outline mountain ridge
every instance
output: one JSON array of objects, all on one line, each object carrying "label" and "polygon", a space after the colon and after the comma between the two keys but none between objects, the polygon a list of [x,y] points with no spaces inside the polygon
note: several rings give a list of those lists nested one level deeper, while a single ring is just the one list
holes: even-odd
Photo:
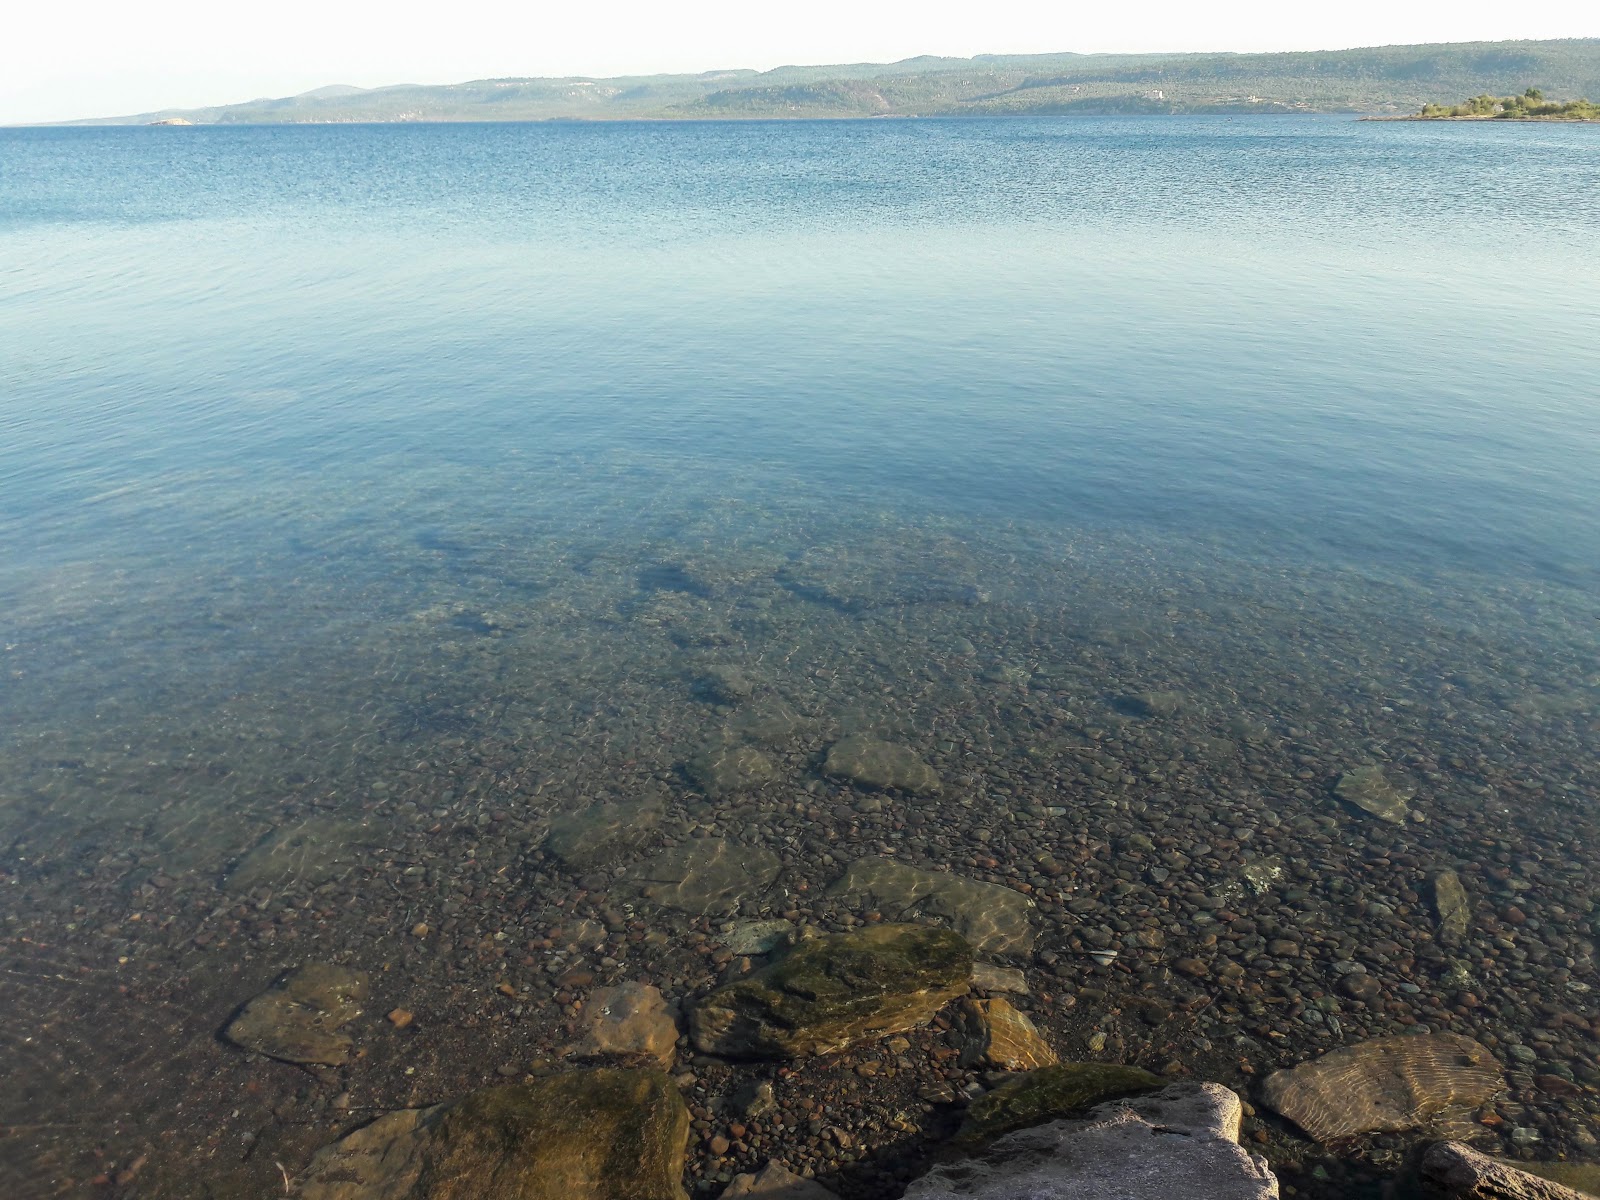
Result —
[{"label": "mountain ridge", "polygon": [[62,122],[67,125],[145,124],[182,118],[200,124],[599,120],[661,120],[1042,115],[1059,113],[1316,112],[1399,114],[1448,95],[1518,93],[1530,85],[1565,99],[1600,97],[1600,37],[1555,40],[1443,43],[1314,51],[1094,55],[1071,52],[963,57],[917,56],[895,62],[782,66],[766,71],[727,69],[688,74],[616,76],[504,77],[438,85],[396,84],[367,89],[337,83],[295,95],[234,104]]}]

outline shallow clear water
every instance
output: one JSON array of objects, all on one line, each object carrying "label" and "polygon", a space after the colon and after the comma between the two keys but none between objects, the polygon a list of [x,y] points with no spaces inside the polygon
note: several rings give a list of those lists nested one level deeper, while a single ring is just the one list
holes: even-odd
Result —
[{"label": "shallow clear water", "polygon": [[[1221,118],[811,123],[0,130],[0,819],[11,1013],[7,1165],[41,1195],[66,1192],[145,1149],[159,1169],[272,1181],[271,1165],[237,1150],[238,1090],[262,1072],[213,1037],[229,1011],[306,953],[292,910],[323,958],[404,969],[425,1005],[495,981],[509,960],[542,979],[554,916],[609,888],[536,858],[548,820],[610,796],[664,795],[667,840],[709,831],[786,847],[779,883],[743,898],[744,916],[785,912],[860,855],[896,852],[931,868],[1036,882],[1040,947],[1082,947],[1073,897],[1105,895],[1105,930],[1133,950],[1129,893],[1154,913],[1182,909],[1177,880],[1150,881],[1134,832],[1168,826],[1180,847],[1223,834],[1185,877],[1218,896],[1275,829],[1329,939],[1287,975],[1302,1001],[1369,919],[1338,876],[1374,859],[1412,872],[1378,887],[1403,928],[1431,937],[1427,873],[1455,863],[1479,902],[1488,962],[1512,906],[1548,938],[1488,984],[1491,1025],[1533,1028],[1536,993],[1590,1015],[1600,599],[1600,129]],[[821,770],[829,743],[858,728],[910,745],[946,778],[927,815],[852,808],[866,793]],[[370,822],[343,859],[249,894],[227,882],[255,845],[320,813]],[[692,765],[705,746],[754,740],[749,712],[786,714],[766,743],[776,781],[708,803]],[[438,1058],[407,1076],[370,1031],[372,1058],[343,1082],[377,1107],[433,1099],[483,1080]],[[1394,831],[1333,797],[1343,771],[1376,761],[1412,781],[1419,817]],[[609,947],[616,978],[654,971],[684,994],[705,982],[674,955],[694,920],[639,906],[667,946]],[[458,1037],[458,1063],[562,1050],[559,1002],[503,1028]],[[453,829],[516,884],[521,925],[480,962],[466,950],[508,920],[494,886],[464,885]],[[1183,938],[1168,941],[1108,979],[1165,995]],[[211,1114],[165,1142],[140,1092]],[[1029,876],[1037,858],[1105,844],[1065,876]],[[1575,1101],[1540,1127],[1553,1150],[1592,1114]],[[1392,977],[1433,994],[1444,968],[1412,965]],[[1345,1026],[1378,1034],[1400,1016],[1377,1005]],[[424,917],[449,937],[438,955],[405,932]],[[752,695],[720,693],[705,673],[732,665]],[[1597,1049],[1591,1036],[1556,1055],[1569,1074]],[[1342,1039],[1308,1018],[1294,1035],[1320,1048]],[[299,1128],[338,1132],[325,1095]],[[1080,1009],[1035,1014],[1070,1040]],[[1138,890],[1112,891],[1120,861]]]}]

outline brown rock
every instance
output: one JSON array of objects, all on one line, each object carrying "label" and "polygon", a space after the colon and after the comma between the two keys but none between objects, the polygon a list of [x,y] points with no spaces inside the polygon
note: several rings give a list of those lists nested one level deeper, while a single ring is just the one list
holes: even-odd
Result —
[{"label": "brown rock", "polygon": [[1364,1132],[1399,1131],[1418,1128],[1450,1108],[1477,1105],[1505,1088],[1504,1077],[1490,1052],[1478,1043],[1460,1035],[1441,1033],[1373,1039],[1333,1051],[1318,1060],[1272,1074],[1264,1083],[1263,1098],[1270,1107],[1296,1123],[1316,1140],[1326,1142]]},{"label": "brown rock", "polygon": [[776,1163],[769,1163],[759,1174],[737,1174],[722,1195],[723,1200],[730,1198],[755,1197],[761,1200],[837,1200],[836,1195],[813,1181],[798,1176]]},{"label": "brown rock", "polygon": [[678,1029],[668,1012],[665,999],[656,987],[628,981],[617,986],[598,989],[591,995],[581,1017],[586,1036],[585,1050],[590,1054],[646,1055],[666,1069],[674,1062]]},{"label": "brown rock", "polygon": [[1007,1071],[1026,1071],[1058,1062],[1058,1057],[1030,1019],[1004,999],[975,1000],[968,998],[960,1003],[956,1018],[957,1028],[963,1039],[960,1061],[962,1067],[984,1065]]}]

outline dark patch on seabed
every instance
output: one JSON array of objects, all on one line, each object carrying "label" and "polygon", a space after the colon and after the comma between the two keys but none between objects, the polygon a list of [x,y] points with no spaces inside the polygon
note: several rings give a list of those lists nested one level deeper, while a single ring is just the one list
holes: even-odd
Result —
[{"label": "dark patch on seabed", "polygon": [[[1035,948],[1000,952],[1031,989],[1015,999],[1065,1059],[1131,1063],[1171,1077],[1217,1079],[1255,1100],[1265,1074],[1362,1038],[1424,1029],[1467,1034],[1490,1049],[1511,1085],[1454,1131],[1511,1158],[1596,1157],[1600,1040],[1595,968],[1600,660],[1593,595],[1479,577],[1388,580],[1331,565],[1297,567],[1131,536],[916,520],[759,525],[686,517],[681,537],[580,547],[504,538],[493,569],[390,574],[292,548],[283,575],[234,594],[200,568],[95,595],[91,578],[74,590],[75,611],[17,596],[5,658],[0,959],[0,1189],[13,1196],[257,1197],[283,1193],[317,1150],[375,1114],[553,1070],[580,1047],[580,1007],[597,986],[647,980],[679,1006],[759,963],[748,921],[849,929],[883,914],[832,887],[852,860],[881,856],[1023,893]],[[928,1029],[781,1067],[723,1064],[681,1047],[675,1068],[695,1121],[687,1181],[698,1196],[775,1156],[851,1198],[896,1197],[989,1079],[954,1056],[943,1017]],[[343,1065],[300,1067],[248,1053],[217,1036],[233,1013],[288,968],[313,960],[362,969],[372,980]],[[1422,1134],[1380,1134],[1321,1148],[1261,1109],[1243,1134],[1300,1196],[1380,1196]],[[718,837],[743,850],[714,882],[752,880],[701,915],[647,897],[652,855]],[[937,775],[939,790],[881,791],[822,768],[832,745],[856,734],[889,743]],[[247,634],[248,655],[171,654],[182,632],[219,621]],[[545,839],[552,820],[597,813],[596,851],[564,861]],[[440,528],[413,539],[420,558],[470,558],[475,534]],[[1436,889],[1454,871],[1468,899],[1464,929],[1443,924]],[[761,1079],[774,1085],[770,1112],[732,1106]],[[779,865],[773,881],[737,874],[761,851]]]}]

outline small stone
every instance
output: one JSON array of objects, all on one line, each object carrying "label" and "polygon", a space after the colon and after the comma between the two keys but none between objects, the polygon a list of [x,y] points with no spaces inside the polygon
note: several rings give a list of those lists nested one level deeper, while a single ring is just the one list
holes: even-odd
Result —
[{"label": "small stone", "polygon": [[967,1068],[983,1065],[1006,1071],[1026,1071],[1056,1063],[1058,1057],[1030,1019],[1004,999],[975,1000],[971,998],[962,1000],[957,1010],[956,1027],[963,1040],[959,1065]]},{"label": "small stone", "polygon": [[794,1174],[776,1162],[768,1164],[759,1174],[737,1174],[722,1195],[722,1200],[730,1198],[754,1197],[763,1200],[838,1200],[834,1194],[813,1181]]},{"label": "small stone", "polygon": [[617,986],[598,989],[590,997],[581,1018],[586,1034],[585,1052],[596,1054],[642,1055],[653,1060],[665,1069],[670,1068],[675,1058],[678,1029],[668,1011],[665,999],[656,987],[629,981]]},{"label": "small stone", "polygon": [[1030,994],[1024,973],[1021,969],[1001,967],[986,963],[974,963],[970,980],[973,990],[991,993],[1006,993],[1026,996]]},{"label": "small stone", "polygon": [[419,922],[410,929],[411,936],[419,939],[426,938],[430,931],[430,927],[425,923]]},{"label": "small stone", "polygon": [[731,1145],[729,1139],[724,1136],[718,1135],[709,1139],[708,1148],[713,1156],[720,1157],[727,1155]]},{"label": "small stone", "polygon": [[1391,785],[1381,767],[1374,765],[1355,769],[1342,775],[1334,789],[1339,798],[1368,813],[1390,823],[1402,823],[1406,820],[1411,792]]},{"label": "small stone", "polygon": [[388,1013],[386,1019],[397,1029],[404,1028],[410,1025],[414,1019],[414,1015],[411,1011],[397,1007]]}]

